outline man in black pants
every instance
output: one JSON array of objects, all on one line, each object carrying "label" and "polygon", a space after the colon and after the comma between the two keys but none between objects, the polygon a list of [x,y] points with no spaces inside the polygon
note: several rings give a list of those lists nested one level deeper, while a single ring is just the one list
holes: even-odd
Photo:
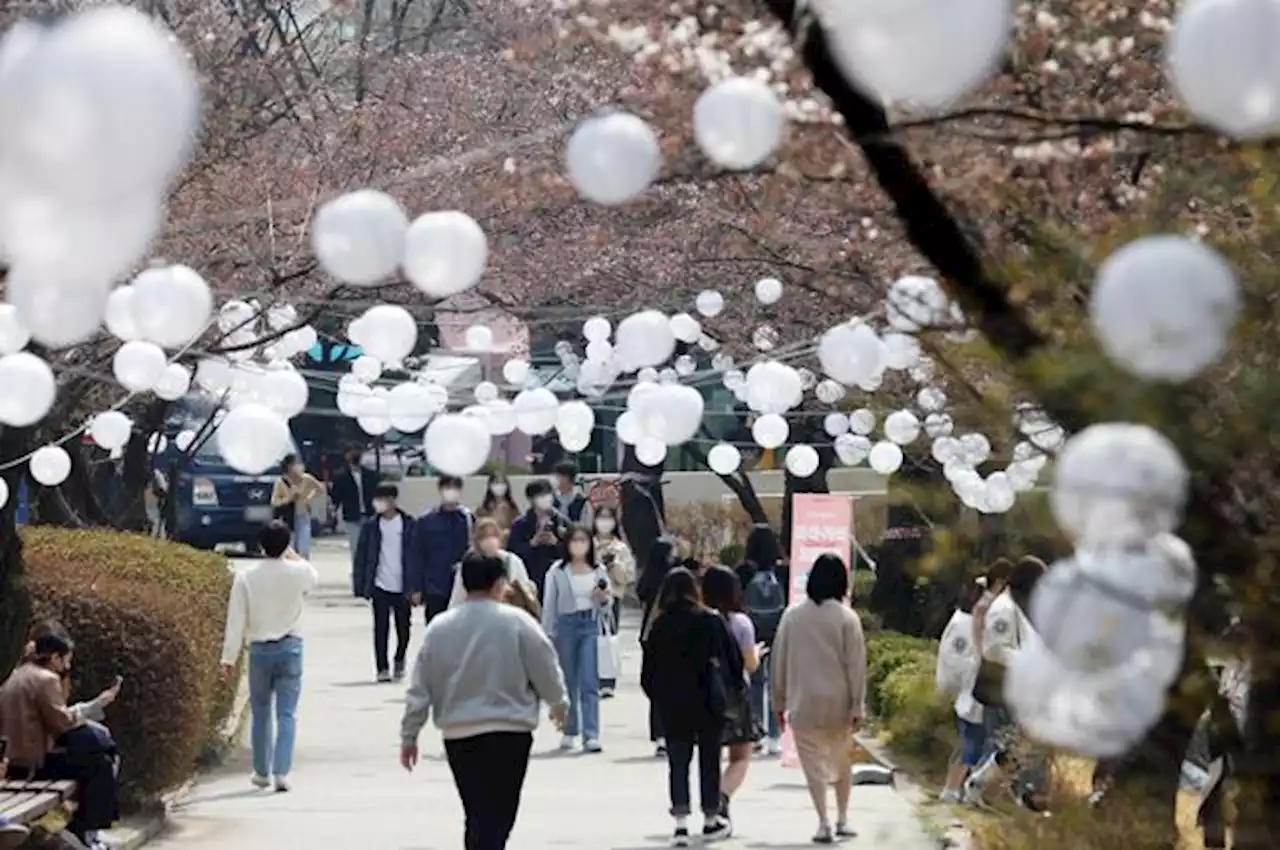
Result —
[{"label": "man in black pants", "polygon": [[541,701],[546,702],[557,728],[563,728],[568,708],[567,693],[554,648],[538,623],[524,611],[502,601],[506,586],[506,565],[502,558],[471,551],[460,565],[467,602],[435,618],[429,625],[415,665],[402,722],[400,762],[410,772],[418,762],[418,736],[430,715],[444,737],[446,754],[466,815],[464,847],[468,850],[504,850],[515,823]]},{"label": "man in black pants", "polygon": [[[361,527],[353,562],[353,592],[359,598],[371,600],[374,621],[374,650],[377,680],[384,683],[403,680],[410,636],[411,624],[405,557],[410,542],[413,519],[397,507],[398,487],[383,483],[375,488],[373,502],[376,514]],[[389,625],[394,618],[397,639],[393,667],[388,662]]]}]

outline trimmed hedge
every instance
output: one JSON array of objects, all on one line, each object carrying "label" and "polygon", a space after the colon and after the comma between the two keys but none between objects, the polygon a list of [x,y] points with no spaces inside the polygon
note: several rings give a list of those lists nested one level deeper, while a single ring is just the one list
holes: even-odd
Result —
[{"label": "trimmed hedge", "polygon": [[938,761],[947,759],[957,744],[957,724],[951,699],[936,690],[935,679],[937,641],[889,632],[868,635],[868,693],[869,707],[891,737],[891,745],[896,753]]},{"label": "trimmed hedge", "polygon": [[148,800],[190,778],[203,748],[216,736],[233,709],[234,688],[220,682],[218,669],[227,600],[233,578],[224,557],[141,535],[101,530],[82,531],[31,526],[21,531],[27,581],[37,618],[56,618],[68,629],[77,645],[72,678],[74,699],[93,698],[118,675],[125,677],[120,699],[107,711],[107,719],[122,753],[122,795],[130,802]]}]

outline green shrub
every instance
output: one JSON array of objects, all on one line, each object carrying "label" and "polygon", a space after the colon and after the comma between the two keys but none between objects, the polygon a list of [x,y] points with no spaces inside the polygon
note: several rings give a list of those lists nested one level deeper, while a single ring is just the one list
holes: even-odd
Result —
[{"label": "green shrub", "polygon": [[151,798],[188,780],[202,749],[227,719],[233,704],[232,687],[219,682],[218,667],[231,574],[223,557],[141,535],[106,531],[78,531],[39,527],[22,529],[27,580],[37,618],[58,618],[77,642],[72,685],[76,699],[92,698],[119,674],[126,680],[118,702],[108,709],[107,721],[120,747],[123,761],[122,794],[132,803]]},{"label": "green shrub", "polygon": [[931,665],[936,657],[936,642],[925,639],[888,632],[868,636],[867,645],[868,668],[867,673],[867,685],[870,708],[875,714],[883,716],[884,708],[881,704],[881,687],[888,676],[901,667],[924,660]]},{"label": "green shrub", "polygon": [[891,737],[891,747],[900,754],[927,758],[938,763],[948,758],[957,743],[957,726],[952,699],[936,691],[933,659],[922,657],[895,670],[885,679],[880,688],[880,699],[884,709],[884,724]]}]

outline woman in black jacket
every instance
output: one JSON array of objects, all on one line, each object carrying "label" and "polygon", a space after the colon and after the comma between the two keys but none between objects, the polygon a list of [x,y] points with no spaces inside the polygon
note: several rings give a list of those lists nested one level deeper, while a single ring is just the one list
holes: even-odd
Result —
[{"label": "woman in black jacket", "polygon": [[[645,644],[650,626],[659,608],[659,593],[666,577],[675,565],[676,549],[675,542],[668,538],[660,538],[651,546],[637,583],[636,592],[642,606],[642,619],[639,635],[642,648]],[[650,740],[655,743],[656,749],[655,755],[660,757],[666,755],[666,744],[660,719],[651,700],[649,715]]]},{"label": "woman in black jacket", "polygon": [[659,717],[666,735],[671,813],[675,819],[674,846],[686,846],[689,839],[687,820],[692,810],[688,771],[697,748],[704,839],[724,838],[731,833],[730,823],[720,815],[720,748],[726,720],[724,699],[729,685],[742,679],[741,656],[720,616],[701,604],[697,581],[691,571],[679,566],[667,572],[658,600],[658,613],[652,621],[645,646],[641,677],[642,687]]}]

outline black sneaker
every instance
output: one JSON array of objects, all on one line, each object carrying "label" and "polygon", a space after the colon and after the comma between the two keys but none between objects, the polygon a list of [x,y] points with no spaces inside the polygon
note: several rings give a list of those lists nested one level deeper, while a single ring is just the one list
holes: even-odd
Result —
[{"label": "black sneaker", "polygon": [[728,838],[732,836],[732,827],[730,822],[723,817],[718,816],[713,822],[708,823],[703,827],[702,834],[704,841],[714,841]]},{"label": "black sneaker", "polygon": [[681,826],[675,828],[671,842],[671,846],[676,847],[688,847],[690,843],[690,836],[687,827]]},{"label": "black sneaker", "polygon": [[378,672],[376,676],[376,681],[379,683],[390,683],[392,679],[390,672],[384,670]]},{"label": "black sneaker", "polygon": [[400,662],[395,665],[392,677],[393,681],[398,682],[402,681],[405,677],[405,666],[403,662]]}]

